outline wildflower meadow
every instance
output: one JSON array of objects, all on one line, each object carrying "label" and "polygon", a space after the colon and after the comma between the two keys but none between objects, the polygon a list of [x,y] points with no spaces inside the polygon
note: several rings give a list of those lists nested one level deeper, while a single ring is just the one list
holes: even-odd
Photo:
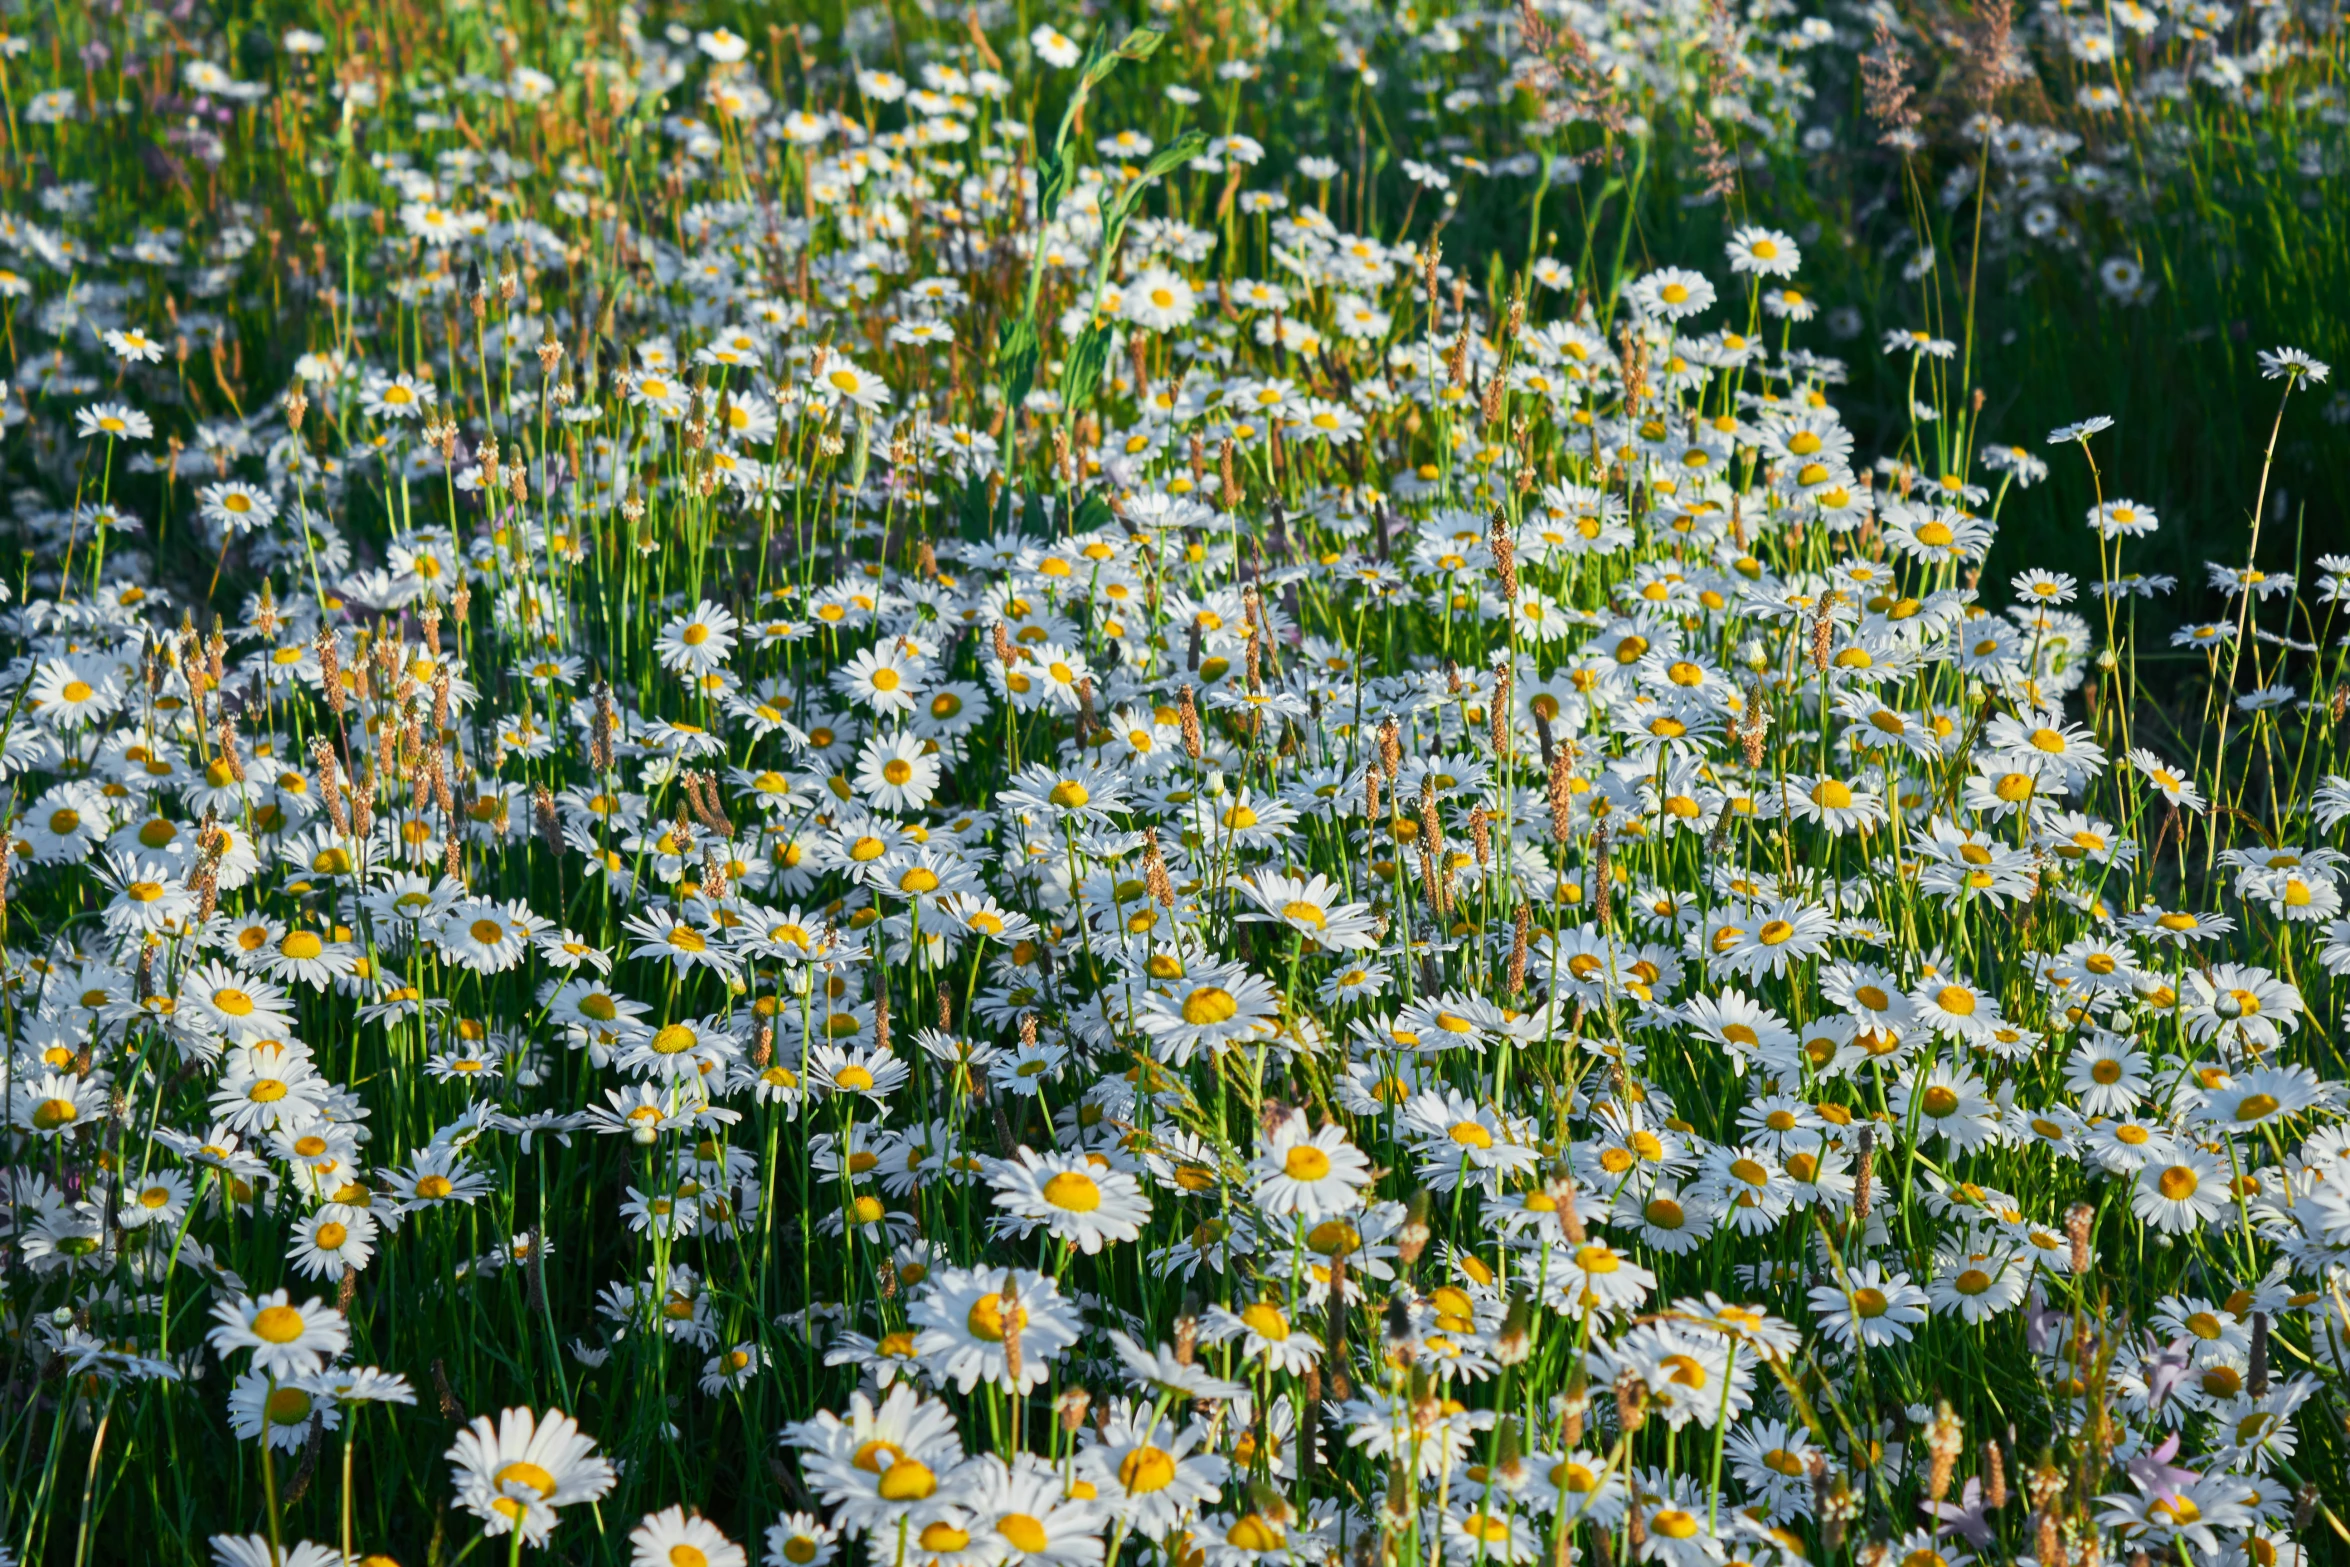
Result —
[{"label": "wildflower meadow", "polygon": [[6,0],[0,39],[0,1567],[616,1564],[632,1567],[2292,1567],[2350,1560],[2350,669],[2350,405],[2327,361],[2350,352],[2350,21],[2306,0],[1121,0],[549,0]]}]

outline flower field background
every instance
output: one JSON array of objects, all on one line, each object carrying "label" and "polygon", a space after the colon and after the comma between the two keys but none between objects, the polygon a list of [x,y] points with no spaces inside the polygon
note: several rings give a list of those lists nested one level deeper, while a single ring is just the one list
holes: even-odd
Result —
[{"label": "flower field background", "polygon": [[1349,3],[1098,6],[128,5],[15,10],[1,33],[0,760],[0,1563],[627,1562],[645,1567],[1546,1567],[2329,1562],[2350,1554],[2350,1149],[2337,995],[2349,962],[2345,641],[2350,251],[2342,13],[2286,4],[1530,3],[1518,12]]}]

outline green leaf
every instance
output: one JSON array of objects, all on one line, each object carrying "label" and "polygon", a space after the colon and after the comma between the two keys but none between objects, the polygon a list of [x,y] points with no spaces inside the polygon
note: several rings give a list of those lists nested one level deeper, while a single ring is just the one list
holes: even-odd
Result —
[{"label": "green leaf", "polygon": [[1068,161],[1057,147],[1050,150],[1040,150],[1036,167],[1038,182],[1038,210],[1040,223],[1049,224],[1070,180],[1070,170]]},{"label": "green leaf", "polygon": [[1074,415],[1087,405],[1098,385],[1109,354],[1110,329],[1102,324],[1092,324],[1081,331],[1065,356],[1059,389],[1065,417]]},{"label": "green leaf", "polygon": [[1033,386],[1040,353],[1040,339],[1033,316],[1025,316],[1005,321],[999,337],[997,364],[1007,417],[1017,417],[1021,405]]},{"label": "green leaf", "polygon": [[1082,534],[1112,525],[1117,519],[1107,500],[1099,492],[1088,492],[1079,503],[1071,531]]},{"label": "green leaf", "polygon": [[1116,55],[1120,59],[1138,63],[1147,60],[1156,50],[1163,40],[1164,34],[1158,30],[1142,27],[1129,32],[1116,48]]}]

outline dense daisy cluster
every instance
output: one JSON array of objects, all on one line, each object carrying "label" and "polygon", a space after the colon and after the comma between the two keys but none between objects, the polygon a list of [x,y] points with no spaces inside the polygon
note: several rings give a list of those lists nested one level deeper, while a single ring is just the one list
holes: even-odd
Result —
[{"label": "dense daisy cluster", "polygon": [[[1706,114],[1792,138],[1846,17],[1576,4],[1428,19],[1170,16],[1162,32],[990,7],[770,27],[448,14],[446,80],[299,29],[199,56],[81,47],[89,79],[11,102],[52,151],[176,93],[146,177],[212,183],[206,227],[98,233],[91,184],[49,180],[0,226],[21,563],[0,613],[0,1090],[1,1562],[211,1556],[226,1567],[544,1558],[672,1567],[1400,1567],[2300,1563],[2348,1539],[2343,1395],[2350,1362],[2350,1096],[2329,1007],[2350,963],[2345,557],[2297,561],[2256,484],[2251,542],[2180,589],[2141,557],[2178,520],[2104,485],[2111,418],[1994,435],[1938,313],[1852,346],[1891,366],[1908,404],[1879,436],[1838,411],[1854,371],[1807,291],[1804,236],[1733,213],[1709,248],[1660,259],[1547,244],[1541,203],[1622,177],[1696,58],[1718,72]],[[1426,71],[1428,119],[1524,110],[1509,150],[1433,133],[1447,163],[1265,146],[1242,108],[1336,50],[1343,99],[1375,113],[1383,72]],[[2040,15],[2016,37],[2111,66],[2120,29],[2184,58],[2166,90],[2236,93],[2309,49],[2286,7],[2257,9],[2249,53],[2198,52],[2236,20],[2207,5]],[[2023,46],[1982,6],[1991,62],[1972,126],[2000,174],[1995,243],[2063,138],[1992,123]],[[1922,147],[1899,19],[1849,68],[1889,146]],[[2279,347],[2243,377],[2285,431],[2331,391],[2326,362]],[[1986,569],[2003,519],[2080,541],[2097,573]],[[226,197],[262,139],[310,182],[290,210]],[[1526,205],[1498,249],[1447,237],[1472,180]],[[2040,489],[2061,468],[2096,499],[2059,516]],[[1701,115],[1704,178],[1740,162]]]}]

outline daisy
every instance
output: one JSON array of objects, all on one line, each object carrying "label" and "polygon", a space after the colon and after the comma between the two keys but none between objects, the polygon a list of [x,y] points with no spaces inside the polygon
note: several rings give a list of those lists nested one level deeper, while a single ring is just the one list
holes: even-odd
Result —
[{"label": "daisy", "polygon": [[1037,55],[1056,68],[1065,69],[1077,65],[1082,53],[1081,47],[1066,35],[1047,25],[1040,25],[1030,33],[1029,43]]},{"label": "daisy", "polygon": [[122,856],[108,855],[102,875],[113,886],[113,896],[103,911],[107,928],[119,934],[157,934],[176,929],[197,912],[197,900],[180,878],[180,868],[155,860],[133,860]]},{"label": "daisy", "polygon": [[1024,1396],[1052,1377],[1051,1362],[1077,1342],[1080,1321],[1052,1277],[1017,1269],[945,1269],[934,1273],[907,1315],[917,1332],[914,1352],[934,1369],[931,1373],[968,1395],[981,1381]]},{"label": "daisy", "polygon": [[1359,1208],[1372,1178],[1370,1160],[1346,1139],[1344,1128],[1335,1122],[1325,1124],[1319,1132],[1309,1133],[1304,1112],[1294,1112],[1275,1125],[1256,1157],[1250,1174],[1253,1201],[1266,1213],[1316,1221]]},{"label": "daisy", "polygon": [[109,349],[126,362],[157,363],[164,356],[164,345],[136,328],[123,329],[108,329],[101,334],[102,340]]},{"label": "daisy", "polygon": [[1936,1272],[1928,1291],[1930,1308],[1937,1314],[1955,1315],[1969,1324],[1980,1323],[2013,1308],[2022,1302],[2031,1272],[2030,1265],[2004,1246],[1950,1252],[1939,1259]]},{"label": "daisy", "polygon": [[1231,1468],[1226,1460],[1207,1451],[1209,1428],[1190,1420],[1180,1427],[1120,1400],[1078,1455],[1079,1470],[1132,1528],[1147,1538],[1160,1538],[1218,1495]]},{"label": "daisy", "polygon": [[[231,1430],[241,1441],[264,1437],[269,1447],[281,1452],[299,1452],[307,1445],[314,1416],[321,1431],[334,1431],[341,1427],[341,1415],[334,1400],[308,1384],[308,1378],[282,1382],[257,1368],[239,1377],[229,1393],[228,1408]],[[340,1563],[339,1553],[326,1553],[327,1563]]]},{"label": "daisy", "polygon": [[729,611],[705,598],[691,613],[674,618],[664,623],[654,648],[661,665],[674,673],[700,675],[723,667],[732,651],[739,622]]},{"label": "daisy", "polygon": [[527,1544],[541,1545],[557,1524],[557,1509],[602,1498],[619,1479],[612,1463],[594,1453],[594,1440],[581,1434],[576,1422],[558,1409],[539,1417],[527,1408],[507,1408],[494,1424],[488,1416],[476,1417],[447,1452],[458,1503],[484,1521],[486,1534],[493,1536],[519,1531]]},{"label": "daisy", "polygon": [[1616,1312],[1636,1310],[1656,1285],[1656,1276],[1605,1242],[1594,1240],[1550,1260],[1543,1273],[1544,1296],[1554,1308],[1578,1319],[1589,1311]]},{"label": "daisy", "polygon": [[864,370],[836,350],[827,350],[820,358],[811,384],[817,396],[830,406],[848,402],[862,413],[873,413],[888,405],[892,398],[891,390],[876,376]]},{"label": "daisy", "polygon": [[1013,1232],[1024,1236],[1041,1226],[1052,1238],[1073,1244],[1090,1256],[1112,1243],[1137,1239],[1152,1207],[1134,1178],[1086,1156],[1058,1153],[1041,1156],[1023,1146],[1012,1159],[989,1161],[988,1177],[997,1207],[1004,1209]]},{"label": "daisy", "polygon": [[968,1492],[959,1472],[965,1456],[952,1414],[943,1403],[923,1398],[911,1386],[899,1381],[878,1407],[864,1392],[852,1393],[846,1418],[822,1409],[808,1421],[785,1427],[783,1440],[803,1452],[803,1468],[824,1502],[835,1508],[835,1526],[852,1530],[879,1530],[894,1536],[898,1523],[962,1500]]},{"label": "daisy", "polygon": [[313,1279],[341,1279],[346,1269],[363,1270],[371,1261],[379,1224],[366,1210],[341,1203],[329,1203],[296,1224],[287,1259],[299,1271]]},{"label": "daisy", "polygon": [[630,1535],[631,1567],[746,1567],[747,1557],[742,1547],[729,1541],[720,1530],[697,1512],[689,1513],[681,1506],[674,1505],[664,1511],[645,1515]]},{"label": "daisy", "polygon": [[443,916],[433,934],[435,943],[451,963],[480,974],[498,974],[521,962],[529,949],[529,941],[540,922],[523,903],[513,902],[503,906],[487,900],[470,900],[453,907]]},{"label": "daisy", "polygon": [[406,373],[391,376],[371,376],[362,391],[362,410],[371,417],[379,419],[412,419],[421,417],[425,410],[437,402],[437,391],[431,382]]},{"label": "daisy", "polygon": [[890,644],[882,643],[861,650],[832,675],[832,685],[844,695],[881,715],[911,715],[916,709],[921,686],[913,665]]},{"label": "daisy", "polygon": [[769,1567],[829,1567],[835,1555],[837,1533],[811,1513],[797,1512],[785,1515],[767,1529],[765,1537],[767,1549],[765,1560]]},{"label": "daisy", "polygon": [[48,1072],[36,1076],[18,1076],[11,1087],[11,1122],[19,1128],[47,1138],[61,1138],[88,1122],[104,1120],[109,1100],[105,1083],[73,1073]]},{"label": "daisy", "polygon": [[2206,803],[2204,797],[2193,783],[2170,768],[2152,752],[2138,747],[2128,752],[2127,761],[2148,780],[2149,785],[2172,805],[2184,811],[2195,812],[2203,810]]},{"label": "daisy", "polygon": [[348,1345],[348,1331],[342,1314],[324,1302],[313,1300],[297,1306],[290,1303],[289,1293],[282,1289],[256,1299],[243,1296],[218,1301],[212,1310],[216,1323],[207,1336],[215,1352],[224,1359],[239,1349],[254,1350],[253,1367],[281,1380],[314,1374]]},{"label": "daisy", "polygon": [[225,481],[204,487],[198,493],[200,513],[205,521],[231,534],[246,533],[266,526],[276,516],[277,504],[267,493],[241,481]]},{"label": "daisy", "polygon": [[1809,1290],[1809,1302],[1822,1331],[1839,1344],[1877,1347],[1909,1341],[1913,1327],[1927,1319],[1928,1293],[1914,1285],[1905,1272],[1887,1272],[1874,1258],[1847,1276],[1844,1284],[1819,1285]]},{"label": "daisy", "polygon": [[1236,887],[1262,910],[1243,915],[1244,921],[1279,923],[1303,935],[1321,950],[1342,951],[1366,949],[1376,945],[1375,926],[1367,903],[1335,903],[1340,889],[1319,873],[1310,880],[1264,871],[1240,879]]},{"label": "daisy", "polygon": [[356,956],[344,942],[330,942],[316,931],[290,926],[275,933],[269,943],[252,956],[273,980],[296,982],[321,990],[355,972]]},{"label": "daisy", "polygon": [[723,929],[707,929],[675,916],[649,912],[628,917],[622,927],[634,940],[629,955],[633,958],[667,959],[682,975],[697,967],[706,967],[723,976],[733,975],[738,962],[725,943]]},{"label": "daisy", "polygon": [[1735,231],[1726,247],[1732,273],[1751,274],[1759,278],[1791,278],[1801,267],[1801,250],[1794,240],[1779,231],[1748,225]]},{"label": "daisy", "polygon": [[2132,1212],[2144,1222],[2167,1234],[2189,1233],[2221,1217],[2230,1202],[2227,1166],[2192,1145],[2174,1144],[2164,1155],[2147,1161],[2138,1171],[2131,1198]]},{"label": "daisy", "polygon": [[127,440],[144,440],[152,438],[154,432],[152,422],[147,415],[121,404],[101,402],[84,407],[76,412],[77,431],[84,439]]},{"label": "daisy", "polygon": [[867,738],[859,754],[856,781],[858,790],[878,809],[895,812],[918,810],[930,802],[942,777],[939,761],[923,740],[904,732],[888,738],[877,735]]},{"label": "daisy", "polygon": [[1162,1050],[1169,1065],[1182,1066],[1200,1049],[1219,1054],[1231,1047],[1269,1038],[1279,1032],[1279,999],[1269,982],[1238,964],[1205,967],[1176,979],[1168,990],[1153,989],[1143,999],[1134,1021]]},{"label": "daisy", "polygon": [[1127,283],[1123,301],[1125,316],[1135,325],[1149,331],[1169,332],[1190,323],[1196,307],[1196,296],[1190,284],[1178,274],[1161,267],[1149,267]]}]

